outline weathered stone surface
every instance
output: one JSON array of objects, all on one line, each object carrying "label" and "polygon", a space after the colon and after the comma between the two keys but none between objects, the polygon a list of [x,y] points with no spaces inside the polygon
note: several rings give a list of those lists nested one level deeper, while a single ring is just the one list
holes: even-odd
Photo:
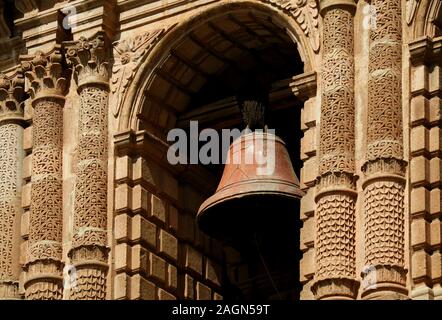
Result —
[{"label": "weathered stone surface", "polygon": [[[242,252],[200,231],[196,215],[201,204],[214,192],[222,174],[222,165],[172,164],[168,158],[170,129],[190,130],[188,121],[198,121],[199,129],[243,128],[243,99],[258,96],[265,102],[268,123],[285,141],[304,195],[292,212],[279,212],[279,202],[268,216],[273,228],[265,226],[262,250],[272,240],[271,251],[263,253],[273,269],[278,288],[299,299],[442,299],[442,224],[442,90],[441,43],[442,8],[437,1],[354,0],[142,1],[52,1],[16,0],[13,10],[0,3],[0,225],[0,299],[214,299],[231,298],[232,292],[223,292],[225,277],[248,298],[269,291],[262,280],[267,277],[260,263],[247,258],[257,256],[253,245]],[[63,267],[75,267],[76,289],[63,289]],[[60,20],[59,10],[75,9],[75,15]],[[286,288],[297,273],[302,288]],[[365,280],[377,278],[377,287],[364,287]],[[200,154],[189,146],[188,157]],[[233,210],[239,216],[251,209]],[[241,219],[230,219],[232,228]]]}]

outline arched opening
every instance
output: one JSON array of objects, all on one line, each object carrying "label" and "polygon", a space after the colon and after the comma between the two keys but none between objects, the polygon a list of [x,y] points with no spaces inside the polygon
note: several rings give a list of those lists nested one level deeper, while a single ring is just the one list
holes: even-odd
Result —
[{"label": "arched opening", "polygon": [[[138,109],[138,128],[165,142],[169,129],[180,128],[188,132],[190,121],[198,121],[198,129],[211,128],[217,130],[237,128],[244,129],[240,107],[243,100],[257,100],[267,104],[266,123],[286,144],[295,171],[299,178],[302,162],[300,156],[300,141],[302,136],[300,116],[302,104],[293,94],[290,84],[294,76],[303,73],[304,65],[295,42],[280,21],[268,11],[240,7],[233,10],[225,10],[189,26],[183,34],[176,34],[177,38],[161,57],[155,67],[148,67],[149,77],[141,97],[135,98],[142,104]],[[245,242],[241,247],[229,248],[205,236],[198,229],[195,218],[199,205],[214,192],[222,174],[224,164],[187,165],[188,170],[175,170],[174,174],[179,186],[179,200],[173,204],[179,210],[180,220],[185,222],[179,228],[187,228],[189,223],[195,224],[191,227],[195,235],[193,239],[178,237],[180,248],[191,246],[201,251],[204,260],[215,260],[221,267],[217,274],[220,281],[220,294],[227,300],[268,299],[298,299],[301,287],[299,280],[299,265],[301,254],[299,246],[301,224],[298,207],[282,221],[274,221],[269,212],[268,229],[254,242]],[[183,251],[178,260],[179,287],[184,291],[177,296],[187,297],[186,292],[189,285],[188,278],[197,279],[198,275],[188,265],[187,248]],[[202,238],[206,245],[198,245]],[[223,249],[218,252],[214,247]],[[163,154],[162,161],[167,161]]]}]

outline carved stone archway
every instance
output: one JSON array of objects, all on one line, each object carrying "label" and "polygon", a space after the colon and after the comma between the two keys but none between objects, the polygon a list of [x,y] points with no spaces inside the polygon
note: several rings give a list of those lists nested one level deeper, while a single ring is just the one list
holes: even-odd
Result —
[{"label": "carved stone archway", "polygon": [[141,88],[146,88],[152,79],[152,73],[163,60],[167,52],[181,40],[188,32],[216,16],[228,14],[235,11],[242,10],[258,12],[272,17],[273,21],[287,31],[288,36],[298,45],[299,53],[304,63],[304,69],[305,73],[318,71],[318,55],[320,47],[320,28],[317,3],[313,0],[300,1],[300,8],[296,7],[292,4],[284,4],[286,1],[265,1],[242,0],[225,3],[218,3],[205,10],[201,13],[178,24],[170,25],[140,35],[128,41],[122,41],[116,45],[115,54],[115,63],[113,81],[114,92],[119,92],[118,105],[114,106],[114,113],[118,118],[118,130],[122,131],[130,129],[137,130],[137,114],[139,110],[135,107],[141,105],[139,99],[142,95]]},{"label": "carved stone archway", "polygon": [[[316,125],[317,119],[316,74],[319,46],[319,22],[316,1],[301,1],[301,8],[292,8],[281,1],[233,1],[226,3],[217,3],[201,13],[182,23],[161,27],[130,39],[124,39],[114,45],[115,61],[111,89],[114,95],[112,110],[117,118],[119,133],[115,134],[116,170],[115,226],[131,226],[132,231],[115,234],[115,260],[120,261],[119,255],[147,255],[151,264],[151,271],[146,280],[137,268],[131,277],[126,267],[116,265],[114,298],[136,298],[133,294],[117,290],[128,283],[137,287],[154,285],[160,287],[162,297],[173,295],[179,298],[218,298],[220,293],[220,276],[222,251],[219,244],[208,238],[196,229],[194,217],[198,207],[218,181],[215,176],[201,168],[183,165],[171,167],[167,162],[166,132],[190,119],[203,120],[206,113],[215,120],[219,105],[223,109],[222,124],[214,124],[219,127],[238,124],[237,104],[234,100],[224,99],[209,105],[197,105],[197,110],[188,110],[188,106],[195,102],[183,96],[187,92],[207,91],[207,83],[200,83],[197,76],[210,77],[224,70],[237,69],[245,73],[243,62],[239,56],[221,55],[223,43],[229,42],[240,51],[249,51],[246,44],[255,42],[247,55],[257,63],[268,56],[259,52],[272,38],[275,42],[269,55],[281,55],[272,65],[277,75],[287,77],[272,79],[269,101],[283,109],[288,105],[299,106],[298,111],[305,113],[300,122],[300,115],[291,119],[304,131],[305,154],[299,161],[307,161],[303,191],[312,193],[315,185]],[[305,209],[300,218],[308,225],[304,230],[307,235],[302,251],[309,260],[313,256],[314,218],[310,205],[301,204]],[[314,277],[314,262],[308,261],[300,278],[304,285]],[[159,240],[135,238],[134,232],[141,235],[140,228],[147,228],[159,236]],[[192,81],[185,83],[185,76],[177,78],[177,74],[186,74],[175,65],[185,65],[195,73]],[[160,265],[168,271],[165,278],[155,274],[155,265]],[[197,59],[199,49],[215,59]],[[282,72],[281,64],[287,66],[289,74]],[[311,295],[310,288],[306,286],[303,295]],[[217,271],[209,279],[207,272],[212,269]],[[303,62],[303,68],[297,69],[295,64]],[[289,101],[281,105],[281,96]],[[300,143],[300,134],[292,137]],[[241,32],[247,35],[240,42]],[[195,51],[193,58],[185,55]],[[176,280],[177,268],[181,276]],[[311,196],[303,201],[313,201]],[[212,252],[205,247],[208,242]],[[175,88],[165,93],[170,86]],[[236,256],[231,251],[229,257]]]}]

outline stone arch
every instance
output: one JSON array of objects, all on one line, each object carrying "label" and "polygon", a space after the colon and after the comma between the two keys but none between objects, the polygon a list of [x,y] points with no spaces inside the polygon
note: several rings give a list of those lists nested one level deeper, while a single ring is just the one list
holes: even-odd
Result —
[{"label": "stone arch", "polygon": [[435,0],[407,0],[407,22],[412,25],[412,38],[415,39],[425,36],[432,37],[441,36],[442,18],[442,5],[441,1]]},{"label": "stone arch", "polygon": [[317,2],[312,0],[302,1],[302,10],[288,8],[276,1],[263,1],[241,0],[227,3],[218,3],[198,14],[176,25],[163,28],[158,33],[162,35],[157,40],[151,51],[140,58],[138,71],[130,78],[130,89],[125,93],[118,106],[121,110],[118,121],[118,131],[130,130],[139,130],[139,125],[137,116],[141,109],[142,101],[145,97],[143,92],[152,82],[155,69],[166,59],[171,49],[175,46],[188,34],[208,21],[217,17],[240,11],[250,11],[270,17],[273,22],[282,28],[297,46],[298,52],[304,64],[304,73],[317,71],[317,63],[319,47],[319,37],[320,31]]},{"label": "stone arch", "polygon": [[[147,244],[142,244],[143,250],[147,250],[152,259],[166,258],[166,263],[181,270],[178,288],[171,292],[181,298],[195,298],[185,290],[198,282],[197,287],[211,286],[213,292],[221,293],[215,282],[201,277],[201,273],[195,274],[195,268],[201,270],[201,256],[205,257],[203,268],[209,268],[208,261],[219,267],[225,267],[224,260],[227,255],[229,260],[238,255],[227,250],[221,253],[220,244],[199,231],[195,217],[198,207],[215,189],[220,177],[222,166],[169,165],[165,157],[168,147],[164,134],[172,127],[180,127],[174,114],[179,114],[181,119],[194,119],[192,112],[213,104],[206,101],[202,104],[186,101],[170,102],[169,97],[179,91],[192,89],[192,81],[184,83],[182,72],[178,72],[170,66],[173,59],[178,60],[180,65],[194,65],[183,50],[179,50],[196,29],[196,38],[204,39],[211,47],[198,45],[216,58],[219,42],[210,42],[211,36],[204,37],[204,26],[230,15],[239,20],[242,31],[254,28],[246,33],[264,33],[268,27],[268,38],[276,38],[275,42],[283,44],[279,48],[283,52],[279,59],[273,59],[267,68],[274,68],[274,76],[271,80],[280,91],[276,91],[277,103],[271,103],[278,111],[276,132],[286,143],[296,171],[300,169],[304,160],[313,156],[316,151],[316,99],[312,99],[316,94],[316,70],[319,49],[305,19],[281,5],[282,1],[261,1],[241,0],[215,4],[201,13],[176,25],[161,28],[147,33],[139,42],[144,44],[137,71],[127,78],[126,86],[128,90],[121,99],[122,103],[118,123],[118,132],[115,136],[116,163],[115,196],[115,226],[126,226],[132,223],[132,232],[141,228],[141,221],[147,220],[155,225],[160,240]],[[266,251],[273,254],[278,276],[278,283],[283,284],[283,296],[295,298],[301,295],[301,281],[308,282],[313,275],[309,272],[307,277],[299,276],[301,259],[299,205],[287,218],[283,231],[276,233],[271,227],[271,240],[283,242],[285,246],[265,245]],[[236,100],[233,108],[221,98],[223,111],[227,109],[228,117],[235,118],[235,123],[218,123],[219,117],[206,126],[217,129],[234,127],[241,122]],[[313,150],[307,150],[308,155],[302,160],[300,151],[301,130],[308,131],[309,144]],[[238,43],[239,35],[230,30],[228,34],[218,31],[218,36],[240,48],[244,43]],[[175,238],[174,247],[180,247],[172,254],[166,254],[159,243]],[[164,87],[161,79],[176,87],[172,94],[163,94]],[[277,49],[272,48],[269,54],[260,55],[253,66],[258,66],[258,59],[270,59]],[[122,269],[118,269],[115,281],[128,281]],[[298,2],[304,5],[310,3],[313,17],[317,9],[315,0]],[[198,95],[214,92],[199,84],[196,88]],[[305,128],[301,128],[301,108],[305,100],[306,117],[303,121]],[[127,239],[131,235],[115,235],[116,244]],[[233,63],[247,63],[238,55],[232,55]],[[199,72],[206,73],[218,68],[210,64]],[[256,272],[259,279],[266,279],[260,265]],[[149,128],[149,121],[158,122],[165,121],[164,129],[159,123]],[[126,56],[120,51],[117,59],[130,59],[134,56]],[[242,15],[252,15],[258,27]],[[177,251],[186,257],[185,262],[177,258]],[[277,250],[283,250],[296,253],[290,256]],[[244,266],[244,259],[231,264]],[[132,281],[141,281],[141,277],[132,276]],[[157,285],[166,290],[164,284],[165,280]],[[161,113],[173,110],[163,118]],[[289,235],[293,241],[288,241],[283,235]],[[116,294],[116,298],[128,297],[126,293],[120,296]],[[199,260],[197,266],[191,264],[193,260]],[[200,243],[210,243],[210,249]],[[123,201],[121,199],[132,199],[132,203]],[[261,49],[258,44],[251,49]],[[235,109],[235,113],[229,113],[229,109]],[[282,70],[281,66],[287,66],[287,70]],[[226,97],[236,96],[229,93]],[[234,33],[234,39],[228,39]],[[310,188],[311,183],[303,189]],[[212,29],[217,31],[216,24]],[[266,38],[261,34],[258,38]],[[218,104],[218,96],[214,102]]]}]

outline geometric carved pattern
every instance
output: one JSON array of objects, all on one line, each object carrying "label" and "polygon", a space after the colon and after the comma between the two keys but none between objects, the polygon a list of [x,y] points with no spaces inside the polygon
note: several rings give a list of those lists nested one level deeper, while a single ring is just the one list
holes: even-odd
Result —
[{"label": "geometric carved pattern", "polygon": [[354,174],[354,78],[353,45],[353,14],[347,10],[341,9],[334,9],[327,12],[324,18],[324,61],[322,75],[322,100],[320,138],[320,174],[331,172],[346,172],[350,174]]},{"label": "geometric carved pattern", "polygon": [[72,246],[69,256],[77,270],[77,286],[70,290],[70,298],[76,300],[105,300],[106,286],[108,248],[107,247],[107,171],[108,149],[108,102],[109,88],[108,53],[105,35],[98,33],[90,39],[82,38],[77,42],[68,43],[67,56],[68,62],[73,65],[75,71],[74,75],[77,81],[80,98],[80,110],[78,128],[78,138],[77,155],[75,171],[76,175],[74,210],[74,232]]},{"label": "geometric carved pattern", "polygon": [[370,235],[366,240],[365,244],[366,250],[366,265],[379,265],[404,266],[404,224],[399,222],[404,221],[403,203],[404,199],[404,185],[394,181],[379,181],[369,185],[365,190],[365,202],[366,216],[365,225],[366,233]]},{"label": "geometric carved pattern", "polygon": [[55,260],[61,260],[62,222],[62,193],[60,192],[62,188],[62,152],[63,130],[62,125],[63,121],[62,104],[58,101],[54,101],[38,100],[34,107],[33,135],[34,141],[32,161],[32,168],[33,170],[31,180],[32,185],[31,194],[31,207],[29,245],[29,263],[35,260],[51,258]]},{"label": "geometric carved pattern", "polygon": [[[99,247],[89,246],[84,246],[74,249],[71,253],[71,258],[77,269],[76,278],[77,285],[70,290],[70,299],[75,300],[104,300],[106,297],[106,281],[108,265],[107,264],[107,250]],[[82,262],[87,262],[87,264],[79,265]]]},{"label": "geometric carved pattern", "polygon": [[406,20],[409,25],[413,22],[415,16],[419,5],[420,0],[406,0]]},{"label": "geometric carved pattern", "polygon": [[0,298],[18,298],[18,271],[14,269],[13,256],[17,250],[15,232],[19,214],[21,214],[20,203],[20,188],[21,184],[20,163],[22,159],[22,148],[21,143],[22,127],[15,123],[0,123],[0,223]]},{"label": "geometric carved pattern", "polygon": [[369,89],[367,144],[367,160],[393,157],[399,160],[403,160],[402,115],[402,28],[400,16],[401,12],[401,3],[397,1],[373,1],[378,13],[376,29],[370,32],[370,40]]},{"label": "geometric carved pattern", "polygon": [[[407,292],[405,285],[406,280],[404,239],[405,225],[404,206],[405,180],[404,176],[405,166],[403,159],[402,82],[402,35],[401,2],[393,0],[373,0],[371,5],[375,7],[377,14],[376,27],[370,31],[370,48],[368,98],[367,141],[366,162],[362,168],[366,177],[366,181],[363,186],[364,190],[365,224],[365,264],[371,270],[376,269],[377,287],[367,287],[363,296],[390,295],[405,297]],[[364,276],[370,278],[369,273]]]},{"label": "geometric carved pattern", "polygon": [[317,246],[317,280],[337,277],[356,278],[355,265],[355,240],[354,236],[355,232],[355,214],[354,216],[355,205],[354,198],[345,194],[339,195],[324,196],[317,202],[317,224],[318,234],[316,246]]},{"label": "geometric carved pattern", "polygon": [[[50,260],[41,260],[27,265],[28,274],[25,286],[26,290],[25,295],[26,300],[62,300],[62,281],[60,263],[55,263]],[[39,278],[43,276],[43,279]]]},{"label": "geometric carved pattern", "polygon": [[62,67],[62,55],[58,45],[52,52],[47,54],[39,51],[32,57],[23,57],[22,66],[30,85],[29,92],[32,98],[33,114],[33,143],[31,189],[31,199],[29,223],[29,237],[27,263],[24,267],[28,272],[25,283],[26,299],[62,299],[62,232],[63,218],[62,185],[63,126],[63,116],[64,96],[67,86],[66,74]]},{"label": "geometric carved pattern", "polygon": [[358,285],[356,281],[356,262],[355,241],[356,228],[355,210],[356,194],[354,190],[355,154],[355,141],[354,126],[355,122],[354,73],[354,16],[355,6],[340,6],[336,4],[324,11],[324,27],[322,81],[322,96],[320,130],[318,193],[316,197],[316,262],[315,283],[312,289],[317,299],[328,297],[355,298],[357,293]]},{"label": "geometric carved pattern", "polygon": [[86,269],[79,269],[77,272],[77,286],[71,290],[70,299],[75,300],[105,300],[106,296],[106,277],[107,273],[106,270],[88,268]]}]

